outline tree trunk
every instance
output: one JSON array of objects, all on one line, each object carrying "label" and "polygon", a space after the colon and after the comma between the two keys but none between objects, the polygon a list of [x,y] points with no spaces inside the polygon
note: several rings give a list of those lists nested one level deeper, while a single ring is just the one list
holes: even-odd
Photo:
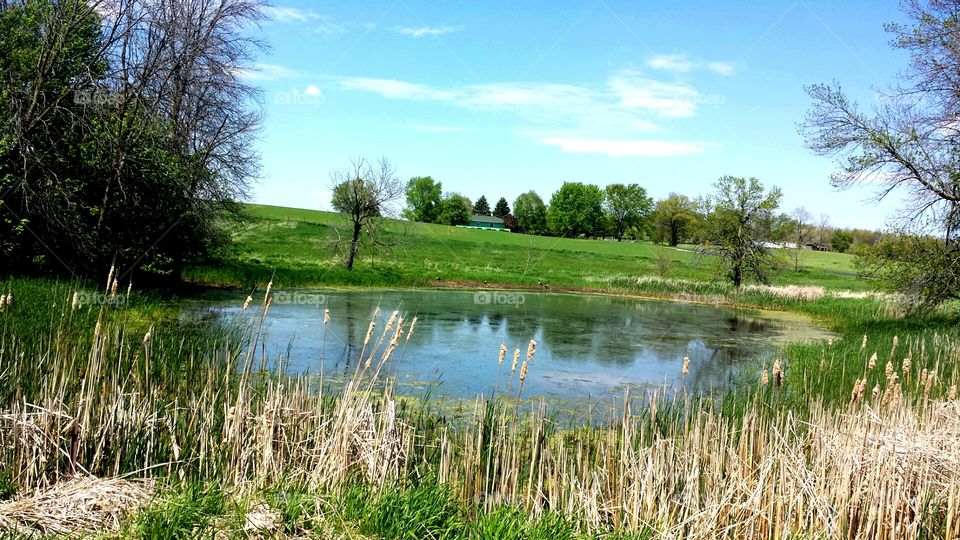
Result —
[{"label": "tree trunk", "polygon": [[345,268],[349,271],[352,271],[355,257],[362,228],[361,223],[355,221],[354,226],[353,234],[349,250],[345,264]]},{"label": "tree trunk", "polygon": [[741,286],[742,278],[742,270],[739,263],[734,265],[733,270],[732,280],[735,288],[739,288]]}]

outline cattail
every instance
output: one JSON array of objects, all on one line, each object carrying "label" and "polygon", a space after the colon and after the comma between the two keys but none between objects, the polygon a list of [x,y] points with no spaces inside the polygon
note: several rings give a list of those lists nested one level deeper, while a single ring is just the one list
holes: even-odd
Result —
[{"label": "cattail", "polygon": [[323,318],[323,324],[325,325],[329,322],[330,318],[330,313],[329,309],[325,309],[324,311]]},{"label": "cattail", "polygon": [[369,343],[375,328],[375,321],[371,320],[369,324],[368,329],[365,336],[363,344],[363,349],[365,349]]},{"label": "cattail", "polygon": [[527,375],[528,363],[527,361],[524,361],[521,367],[519,378],[520,382],[523,383]]},{"label": "cattail", "polygon": [[688,356],[683,358],[682,368],[681,372],[682,376],[686,376],[689,372],[689,365],[690,361]]},{"label": "cattail", "polygon": [[417,322],[418,318],[416,315],[412,320],[408,332],[406,336],[405,341],[409,341],[411,337]]},{"label": "cattail", "polygon": [[243,311],[247,310],[252,302],[252,296],[248,295],[243,305],[242,310]]},{"label": "cattail", "polygon": [[905,377],[909,375],[910,367],[911,369],[911,359],[912,358],[908,357],[903,360],[902,365],[902,371]]},{"label": "cattail", "polygon": [[394,310],[391,315],[384,329],[384,333],[389,332],[393,326],[397,319],[399,315],[399,311]]},{"label": "cattail", "polygon": [[152,327],[148,330],[144,336],[142,343],[143,346],[145,346],[150,342],[152,335]]},{"label": "cattail", "polygon": [[776,359],[772,369],[772,373],[774,380],[778,386],[782,385],[784,374],[782,368],[780,358]]},{"label": "cattail", "polygon": [[892,346],[890,354],[890,358],[892,358],[895,354],[898,347],[899,341],[898,336],[894,336],[892,343]]},{"label": "cattail", "polygon": [[519,358],[521,353],[520,348],[516,348],[513,356],[511,370],[511,375],[516,372],[517,367]]},{"label": "cattail", "polygon": [[949,388],[948,397],[951,401],[952,400],[956,399],[957,395],[957,385],[955,384]]},{"label": "cattail", "polygon": [[505,357],[507,349],[505,345],[506,344],[501,343],[499,350],[498,365],[502,365],[505,359]]},{"label": "cattail", "polygon": [[111,285],[110,290],[110,296],[112,300],[116,297],[118,288],[118,282],[115,278]]},{"label": "cattail", "polygon": [[769,377],[767,369],[763,369],[761,373],[760,380],[761,384],[764,386],[768,385],[769,381]]},{"label": "cattail", "polygon": [[892,361],[887,361],[885,368],[885,375],[888,383],[892,383],[896,375]]},{"label": "cattail", "polygon": [[872,356],[870,358],[868,364],[868,369],[871,370],[876,366],[877,358],[877,354],[875,351]]},{"label": "cattail", "polygon": [[932,370],[928,373],[928,377],[924,388],[924,392],[925,396],[929,396],[936,379],[936,372]]},{"label": "cattail", "polygon": [[531,361],[535,353],[536,344],[535,340],[531,339],[528,346],[526,357],[526,361]]},{"label": "cattail", "polygon": [[828,346],[831,347],[832,347],[833,343],[833,338],[831,337],[832,338],[828,338]]},{"label": "cattail", "polygon": [[925,367],[921,373],[920,379],[919,379],[918,383],[919,387],[925,387],[928,375],[928,371]]},{"label": "cattail", "polygon": [[861,401],[864,397],[866,382],[866,378],[862,379],[858,379],[855,383],[851,395],[851,401]]},{"label": "cattail", "polygon": [[80,307],[81,305],[79,292],[74,291],[73,296],[72,295],[71,309],[76,309]]},{"label": "cattail", "polygon": [[867,344],[867,336],[868,335],[864,334],[860,351],[863,352],[865,351]]},{"label": "cattail", "polygon": [[113,278],[115,269],[113,264],[112,263],[110,269],[108,273],[108,278],[106,284],[106,289],[108,293],[113,282]]},{"label": "cattail", "polygon": [[879,384],[876,384],[872,391],[872,401],[876,401],[880,395],[881,390]]},{"label": "cattail", "polygon": [[131,279],[128,283],[128,286],[126,292],[126,298],[130,299],[129,298],[131,294],[132,288],[132,277]]},{"label": "cattail", "polygon": [[96,339],[100,336],[101,328],[101,324],[100,320],[98,320],[95,325],[94,334],[94,338]]},{"label": "cattail", "polygon": [[268,284],[265,291],[264,299],[264,303],[266,303],[271,291],[273,283],[271,279],[268,283]]}]

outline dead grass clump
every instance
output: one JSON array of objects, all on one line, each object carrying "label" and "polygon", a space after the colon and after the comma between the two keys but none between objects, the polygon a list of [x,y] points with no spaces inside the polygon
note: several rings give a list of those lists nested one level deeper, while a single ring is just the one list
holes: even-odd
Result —
[{"label": "dead grass clump", "polygon": [[153,497],[153,488],[151,484],[141,481],[130,481],[119,479],[102,479],[94,477],[80,477],[61,482],[31,495],[0,503],[0,531],[10,532],[27,536],[54,535],[69,535],[85,532],[118,531],[123,518],[146,504]]}]

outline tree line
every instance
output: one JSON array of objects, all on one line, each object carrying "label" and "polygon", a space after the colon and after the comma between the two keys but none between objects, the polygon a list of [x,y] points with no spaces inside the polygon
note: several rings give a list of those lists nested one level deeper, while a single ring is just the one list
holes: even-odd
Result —
[{"label": "tree line", "polygon": [[189,0],[10,0],[0,2],[0,271],[35,271],[77,275],[98,274],[114,264],[125,273],[136,266],[154,277],[178,279],[184,263],[209,258],[230,239],[218,223],[224,212],[235,213],[258,169],[253,137],[260,122],[257,89],[245,83],[240,74],[251,66],[261,45],[248,30],[262,18],[261,3],[250,0],[195,1]]}]

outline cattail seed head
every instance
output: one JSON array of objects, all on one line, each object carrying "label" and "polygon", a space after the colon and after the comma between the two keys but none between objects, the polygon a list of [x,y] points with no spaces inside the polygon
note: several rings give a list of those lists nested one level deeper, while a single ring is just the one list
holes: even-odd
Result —
[{"label": "cattail seed head", "polygon": [[769,381],[769,377],[767,369],[763,369],[761,373],[760,380],[761,384],[764,386],[768,385]]},{"label": "cattail seed head", "polygon": [[683,359],[682,368],[681,372],[683,376],[686,376],[689,372],[689,366],[690,360],[688,359],[690,358],[685,356]]},{"label": "cattail seed head", "polygon": [[409,341],[414,331],[418,318],[416,315],[412,320],[408,331],[406,336],[405,341]]},{"label": "cattail seed head", "polygon": [[905,377],[909,374],[912,362],[910,357],[908,357],[903,360],[902,365],[902,371]]},{"label": "cattail seed head", "polygon": [[248,295],[248,296],[244,302],[242,309],[242,311],[244,311],[248,309],[252,302],[252,296]]},{"label": "cattail seed head", "polygon": [[75,310],[81,306],[79,292],[74,292],[72,297],[71,308]]},{"label": "cattail seed head", "polygon": [[952,400],[956,399],[957,395],[957,385],[955,384],[949,388],[948,395],[948,399]]},{"label": "cattail seed head", "polygon": [[778,386],[782,384],[784,376],[784,373],[782,368],[780,358],[776,359],[772,369],[772,373],[774,380]]},{"label": "cattail seed head", "polygon": [[520,354],[521,353],[520,348],[516,348],[513,356],[511,370],[511,375],[516,371]]},{"label": "cattail seed head", "polygon": [[152,327],[148,330],[144,336],[143,340],[142,345],[145,346],[150,342],[152,335]]},{"label": "cattail seed head", "polygon": [[880,395],[881,391],[879,384],[876,384],[872,391],[872,401],[876,401]]},{"label": "cattail seed head", "polygon": [[891,347],[890,357],[892,358],[896,352],[899,342],[898,336],[894,336],[892,343],[892,349]]},{"label": "cattail seed head", "polygon": [[868,362],[868,369],[872,370],[876,365],[877,359],[877,354],[875,351],[870,358]]},{"label": "cattail seed head", "polygon": [[264,303],[266,303],[271,291],[273,283],[272,281],[273,280],[269,281],[265,291],[264,299]]},{"label": "cattail seed head", "polygon": [[896,375],[892,361],[887,361],[885,368],[885,375],[888,383],[891,383]]},{"label": "cattail seed head", "polygon": [[528,346],[526,357],[526,361],[531,361],[535,353],[536,344],[535,340],[531,339]]},{"label": "cattail seed head", "polygon": [[324,310],[323,319],[323,324],[325,325],[329,322],[330,318],[330,312],[329,308]]},{"label": "cattail seed head", "polygon": [[525,379],[527,375],[528,363],[527,361],[524,361],[521,367],[519,378],[520,382],[522,383]]},{"label": "cattail seed head", "polygon": [[924,392],[925,396],[929,396],[936,379],[936,372],[931,370],[928,374],[927,380],[924,388]]},{"label": "cattail seed head", "polygon": [[860,350],[861,352],[865,351],[867,344],[867,339],[868,339],[866,334],[864,334]]},{"label": "cattail seed head", "polygon": [[506,344],[501,343],[499,350],[498,363],[500,365],[502,365],[505,359],[505,357],[507,349],[505,345]]}]

